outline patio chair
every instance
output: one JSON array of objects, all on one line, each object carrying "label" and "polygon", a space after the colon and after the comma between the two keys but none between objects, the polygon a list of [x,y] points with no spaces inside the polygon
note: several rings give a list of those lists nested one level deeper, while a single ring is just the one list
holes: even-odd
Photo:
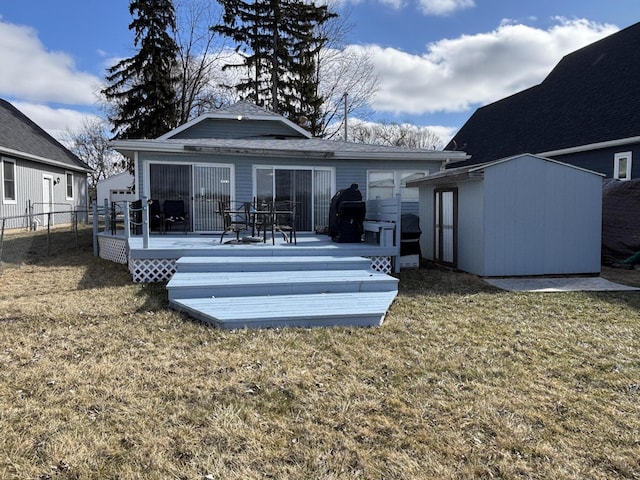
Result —
[{"label": "patio chair", "polygon": [[240,233],[250,228],[249,222],[250,214],[250,203],[244,203],[236,208],[232,208],[231,206],[222,201],[218,203],[218,210],[223,218],[224,228],[220,240],[221,244],[226,233],[233,232],[236,234],[236,242],[240,242]]},{"label": "patio chair", "polygon": [[185,208],[184,200],[164,200],[163,208],[165,231],[172,231],[173,228],[182,224],[184,233],[187,233],[189,226],[189,221],[187,212]]},{"label": "patio chair", "polygon": [[296,202],[292,201],[273,201],[272,220],[273,224],[272,229],[272,237],[276,230],[281,233],[286,242],[297,244],[296,225]]},{"label": "patio chair", "polygon": [[152,199],[148,201],[149,215],[149,227],[150,231],[159,229],[161,233],[164,233],[165,226],[164,223],[164,215],[159,199]]}]

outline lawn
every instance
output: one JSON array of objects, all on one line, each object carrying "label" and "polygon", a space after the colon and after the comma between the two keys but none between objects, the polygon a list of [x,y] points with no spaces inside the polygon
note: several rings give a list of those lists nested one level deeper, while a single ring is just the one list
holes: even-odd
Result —
[{"label": "lawn", "polygon": [[[369,329],[346,328],[221,331],[200,324],[168,309],[164,285],[134,285],[125,267],[93,257],[88,248],[4,268],[0,282],[0,479],[92,478],[199,479],[386,479],[529,478],[580,479],[640,478],[640,292],[513,294],[490,287],[474,276],[433,268],[402,272],[399,295],[382,327]],[[640,285],[640,272],[608,272],[624,276],[628,283]]]}]

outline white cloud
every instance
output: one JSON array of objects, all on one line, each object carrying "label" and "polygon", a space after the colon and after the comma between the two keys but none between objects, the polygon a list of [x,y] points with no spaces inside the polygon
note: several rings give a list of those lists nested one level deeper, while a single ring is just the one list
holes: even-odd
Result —
[{"label": "white cloud", "polygon": [[99,89],[101,80],[97,77],[77,70],[73,58],[66,53],[48,51],[40,41],[36,31],[32,28],[0,21],[0,76],[0,96],[13,97],[35,102],[53,102],[71,105],[90,105],[96,102],[95,92]]},{"label": "white cloud", "polygon": [[558,22],[547,31],[520,24],[503,23],[495,31],[474,35],[464,35],[458,38],[441,40],[427,46],[426,52],[421,55],[415,55],[392,48],[384,48],[376,45],[348,47],[364,50],[369,54],[379,79],[379,91],[372,103],[374,110],[396,113],[420,114],[440,112],[460,112],[476,106],[492,102],[541,82],[563,56],[616,31],[615,26],[579,20],[554,19]]},{"label": "white cloud", "polygon": [[427,15],[437,15],[441,16],[448,15],[458,10],[475,6],[474,0],[419,0],[420,9]]},{"label": "white cloud", "polygon": [[89,113],[84,113],[76,110],[60,108],[53,108],[45,105],[32,103],[13,101],[12,104],[34,122],[48,133],[59,141],[63,143],[69,132],[77,131],[81,129],[84,123],[92,119],[97,119],[97,116]]}]

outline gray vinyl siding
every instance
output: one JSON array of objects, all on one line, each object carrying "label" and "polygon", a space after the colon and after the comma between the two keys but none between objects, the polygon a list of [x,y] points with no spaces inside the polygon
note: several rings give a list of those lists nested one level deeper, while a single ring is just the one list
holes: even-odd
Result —
[{"label": "gray vinyl siding", "polygon": [[232,119],[206,119],[172,136],[173,139],[201,139],[205,138],[232,139],[242,139],[271,136],[273,137],[286,136],[303,137],[300,133],[293,130],[283,123],[276,121],[253,120],[249,122],[240,121]]},{"label": "gray vinyl siding", "polygon": [[[74,172],[74,200],[67,200],[66,193],[65,175],[68,169],[54,167],[31,161],[2,156],[2,160],[7,159],[15,162],[16,167],[15,174],[16,203],[4,203],[4,191],[0,196],[0,217],[7,217],[28,214],[29,202],[33,205],[33,213],[39,213],[43,211],[43,177],[47,175],[55,179],[60,178],[60,183],[53,187],[53,211],[71,211],[78,207],[87,205],[87,178],[85,173]],[[1,184],[0,189],[5,188]]]},{"label": "gray vinyl siding", "polygon": [[[164,154],[140,152],[139,159],[138,191],[141,197],[146,196],[145,187],[147,170],[144,165],[149,162],[165,162],[189,164],[205,164],[209,163],[234,165],[235,178],[234,195],[234,200],[251,200],[253,195],[253,166],[300,167],[318,167],[331,168],[335,170],[335,192],[348,187],[353,183],[358,184],[364,198],[366,198],[367,174],[368,169],[403,170],[413,169],[420,170],[438,171],[441,162],[428,162],[376,160],[333,160],[297,158],[268,157],[214,156],[202,154]],[[413,213],[418,214],[418,202],[402,202],[403,213]]]}]

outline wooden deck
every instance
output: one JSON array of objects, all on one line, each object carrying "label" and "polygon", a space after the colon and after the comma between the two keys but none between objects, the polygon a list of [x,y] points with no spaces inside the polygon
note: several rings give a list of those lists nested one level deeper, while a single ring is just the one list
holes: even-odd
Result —
[{"label": "wooden deck", "polygon": [[286,243],[279,236],[273,246],[270,238],[266,243],[229,243],[230,238],[227,236],[224,243],[220,243],[220,235],[161,235],[149,237],[149,244],[147,249],[143,248],[143,237],[129,237],[128,246],[130,259],[157,259],[161,258],[174,259],[186,256],[317,256],[325,255],[336,256],[388,257],[399,254],[396,247],[382,247],[376,244],[366,243],[334,243],[328,235],[298,234],[297,244]]}]

